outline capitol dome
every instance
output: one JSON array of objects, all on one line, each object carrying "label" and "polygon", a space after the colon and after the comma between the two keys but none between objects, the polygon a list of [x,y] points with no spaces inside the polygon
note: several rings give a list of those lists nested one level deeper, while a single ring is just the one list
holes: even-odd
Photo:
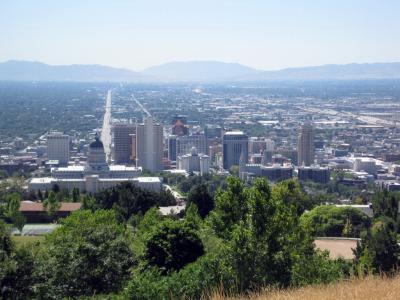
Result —
[{"label": "capitol dome", "polygon": [[103,144],[100,140],[98,135],[96,133],[95,139],[96,140],[92,142],[89,146],[91,148],[104,148]]}]

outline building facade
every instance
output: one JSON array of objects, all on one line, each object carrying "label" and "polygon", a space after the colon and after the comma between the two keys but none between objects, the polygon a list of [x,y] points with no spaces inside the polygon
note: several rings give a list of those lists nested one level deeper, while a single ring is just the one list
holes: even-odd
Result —
[{"label": "building facade", "polygon": [[178,167],[180,170],[184,170],[188,173],[195,172],[199,172],[201,176],[202,175],[208,173],[209,173],[210,163],[210,157],[206,155],[197,153],[197,148],[193,147],[190,152],[191,153],[180,156],[178,156]]},{"label": "building facade", "polygon": [[300,133],[298,139],[298,165],[300,166],[304,165],[305,166],[309,166],[313,164],[314,162],[315,153],[314,138],[314,129],[312,125],[310,124],[304,124],[301,128]]},{"label": "building facade", "polygon": [[67,135],[60,132],[52,131],[47,136],[47,156],[48,160],[58,160],[60,165],[67,165],[69,161],[70,155],[70,137]]},{"label": "building facade", "polygon": [[71,166],[59,168],[55,168],[51,170],[51,177],[33,178],[28,182],[28,189],[31,191],[46,190],[50,190],[54,185],[58,185],[60,189],[64,189],[71,191],[76,187],[82,192],[94,193],[104,189],[110,188],[124,182],[129,182],[143,188],[160,191],[161,189],[161,180],[157,177],[139,177],[141,173],[141,169],[134,167],[128,167],[124,165],[113,165],[109,166],[106,161],[106,156],[103,144],[96,135],[96,140],[90,144],[89,148],[88,159],[86,165]]},{"label": "building facade", "polygon": [[153,172],[162,171],[163,169],[163,127],[159,124],[155,122],[154,118],[149,116],[144,119],[144,123],[137,125],[136,130],[136,166]]},{"label": "building facade", "polygon": [[247,164],[248,156],[248,136],[240,131],[232,131],[226,132],[223,136],[223,168],[228,171],[233,165],[239,166],[241,155]]},{"label": "building facade", "polygon": [[136,131],[136,125],[128,123],[117,123],[112,125],[113,141],[113,159],[115,164],[129,164],[133,163],[132,158],[132,135],[135,135]]}]

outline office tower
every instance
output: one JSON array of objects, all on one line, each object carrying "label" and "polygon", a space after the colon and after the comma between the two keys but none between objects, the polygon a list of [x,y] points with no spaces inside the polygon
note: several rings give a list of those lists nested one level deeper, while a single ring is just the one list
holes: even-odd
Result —
[{"label": "office tower", "polygon": [[173,126],[172,129],[172,133],[173,135],[182,136],[188,135],[189,131],[189,129],[179,118]]},{"label": "office tower", "polygon": [[206,155],[197,153],[197,149],[193,146],[189,154],[181,155],[183,156],[178,156],[178,165],[179,169],[184,170],[188,173],[193,172],[200,172],[201,175],[205,174],[209,172],[210,162],[210,157]]},{"label": "office tower", "polygon": [[160,171],[164,168],[162,163],[163,157],[163,127],[159,124],[155,123],[153,117],[147,117],[144,119],[144,123],[137,125],[136,130],[136,153],[137,157],[136,161],[138,166],[153,172]]},{"label": "office tower", "polygon": [[207,124],[205,127],[204,131],[206,138],[211,139],[218,138],[220,139],[222,135],[222,129],[221,127],[217,125],[213,125]]},{"label": "office tower", "polygon": [[175,135],[170,135],[168,138],[168,159],[171,161],[176,161],[177,157],[177,136]]},{"label": "office tower", "polygon": [[223,136],[223,169],[228,170],[234,165],[239,166],[240,158],[242,154],[245,161],[247,164],[248,156],[248,136],[243,133],[244,132],[238,131],[232,131],[226,132]]},{"label": "office tower", "polygon": [[310,166],[314,161],[315,150],[314,145],[314,130],[312,125],[310,124],[304,124],[301,128],[300,133],[298,137],[298,165]]},{"label": "office tower", "polygon": [[319,183],[325,184],[329,183],[330,179],[330,169],[326,167],[314,166],[316,167],[309,167],[311,166],[305,167],[304,166],[298,168],[298,179],[301,181],[313,181]]},{"label": "office tower", "polygon": [[70,155],[70,137],[67,135],[61,133],[61,132],[51,131],[47,136],[47,156],[48,160],[58,160],[59,164],[64,165],[68,164]]},{"label": "office tower", "polygon": [[183,155],[191,152],[192,147],[195,147],[199,153],[203,154],[207,154],[207,143],[206,138],[204,134],[192,134],[194,135],[187,136],[183,136],[177,137],[177,145],[176,143],[177,151],[177,155]]},{"label": "office tower", "polygon": [[254,137],[251,137],[249,140],[249,154],[258,154],[262,152],[266,149],[266,143],[264,140],[260,140]]},{"label": "office tower", "polygon": [[132,163],[132,138],[130,135],[136,133],[136,125],[128,123],[117,123],[112,125],[113,139],[113,155],[114,163],[119,164],[127,164]]},{"label": "office tower", "polygon": [[[136,166],[136,160],[137,156],[136,151],[136,134],[130,134],[129,137],[130,135],[131,143],[131,160]],[[135,130],[136,132],[136,129]]]}]

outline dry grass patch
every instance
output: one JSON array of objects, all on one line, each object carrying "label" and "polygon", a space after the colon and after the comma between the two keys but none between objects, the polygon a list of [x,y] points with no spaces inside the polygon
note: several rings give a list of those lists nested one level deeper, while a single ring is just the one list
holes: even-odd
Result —
[{"label": "dry grass patch", "polygon": [[334,284],[317,286],[312,286],[296,289],[266,291],[261,293],[243,297],[224,297],[222,293],[218,293],[211,297],[212,300],[295,300],[318,300],[316,299],[333,300],[343,299],[350,300],[369,300],[400,299],[400,276],[393,278],[370,277],[339,282]]}]

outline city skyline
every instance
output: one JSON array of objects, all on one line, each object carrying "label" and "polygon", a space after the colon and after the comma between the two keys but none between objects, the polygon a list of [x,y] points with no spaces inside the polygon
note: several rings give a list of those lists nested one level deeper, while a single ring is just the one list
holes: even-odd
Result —
[{"label": "city skyline", "polygon": [[239,1],[203,1],[200,5],[193,2],[171,1],[165,2],[123,1],[108,3],[104,1],[62,2],[41,1],[33,3],[12,2],[0,4],[0,41],[3,45],[0,51],[0,61],[14,59],[40,61],[50,64],[101,64],[132,69],[139,71],[151,66],[174,61],[213,60],[243,64],[260,70],[275,70],[284,68],[333,64],[385,62],[400,61],[400,41],[392,38],[400,34],[400,22],[396,15],[400,5],[395,1],[350,1],[337,1],[333,3],[309,1],[294,3],[283,1],[278,4],[271,1],[255,1],[252,5]]}]

